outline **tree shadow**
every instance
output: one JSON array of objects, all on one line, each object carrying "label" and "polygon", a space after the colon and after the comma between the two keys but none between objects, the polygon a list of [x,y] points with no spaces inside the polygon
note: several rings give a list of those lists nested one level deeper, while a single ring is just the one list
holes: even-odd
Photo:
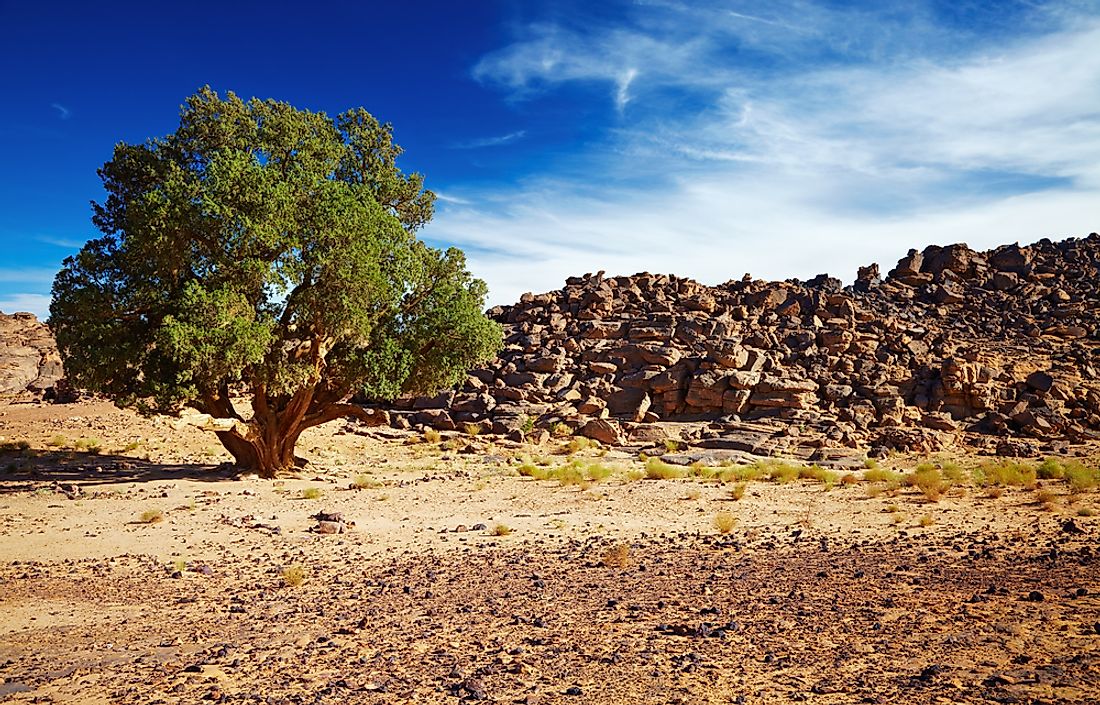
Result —
[{"label": "tree shadow", "polygon": [[170,480],[189,480],[207,482],[229,481],[240,478],[241,470],[228,464],[158,463],[131,456],[77,451],[42,449],[0,450],[0,495],[38,489],[45,483],[55,483],[78,486],[85,490],[102,485]]}]

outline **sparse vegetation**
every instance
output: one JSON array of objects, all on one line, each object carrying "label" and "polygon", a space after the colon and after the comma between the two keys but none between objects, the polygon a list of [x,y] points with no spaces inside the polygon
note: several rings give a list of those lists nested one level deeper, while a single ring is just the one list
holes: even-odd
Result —
[{"label": "sparse vegetation", "polygon": [[713,524],[716,530],[722,534],[729,534],[737,524],[737,517],[729,512],[720,512],[713,518]]},{"label": "sparse vegetation", "polygon": [[321,488],[313,487],[309,487],[301,489],[300,496],[301,498],[307,500],[315,500],[321,498],[323,493]]},{"label": "sparse vegetation", "polygon": [[680,448],[680,441],[674,439],[668,438],[663,441],[663,444],[667,452],[673,453],[678,451]]},{"label": "sparse vegetation", "polygon": [[31,444],[25,440],[15,440],[11,441],[6,441],[0,442],[0,451],[15,452],[20,452],[28,450],[31,448]]},{"label": "sparse vegetation", "polygon": [[299,564],[293,564],[282,569],[281,573],[281,577],[285,585],[289,587],[297,587],[303,584],[308,576],[308,570],[303,566]]},{"label": "sparse vegetation", "polygon": [[724,465],[719,471],[717,476],[720,481],[724,483],[733,482],[743,482],[761,479],[767,475],[767,471],[764,463],[756,463],[749,465]]},{"label": "sparse vegetation", "polygon": [[512,533],[512,529],[507,525],[503,523],[496,523],[493,527],[491,532],[493,536],[501,537],[509,535]]},{"label": "sparse vegetation", "polygon": [[606,567],[625,568],[629,566],[631,554],[629,545],[625,543],[619,543],[606,550],[601,559],[601,564]]},{"label": "sparse vegetation", "polygon": [[914,487],[920,491],[928,501],[938,502],[950,486],[942,477],[939,468],[930,464],[919,464],[915,471],[904,476],[903,484],[910,487]]},{"label": "sparse vegetation", "polygon": [[876,462],[875,466],[864,471],[863,476],[864,481],[872,483],[882,483],[893,484],[900,483],[903,476],[897,472],[879,467]]},{"label": "sparse vegetation", "polygon": [[152,524],[164,521],[165,516],[163,511],[158,509],[150,509],[143,512],[140,516],[139,521],[144,524]]},{"label": "sparse vegetation", "polygon": [[931,514],[925,513],[920,517],[919,522],[920,527],[928,527],[934,525],[934,519]]},{"label": "sparse vegetation", "polygon": [[571,455],[591,447],[593,443],[591,439],[581,436],[571,437],[567,445],[567,452]]},{"label": "sparse vegetation", "polygon": [[425,442],[431,444],[437,444],[441,442],[442,436],[440,432],[434,429],[429,428],[424,431],[423,436]]},{"label": "sparse vegetation", "polygon": [[573,432],[572,428],[563,422],[556,422],[551,428],[551,435],[559,438],[571,436]]},{"label": "sparse vegetation", "polygon": [[73,443],[75,450],[92,454],[98,454],[101,449],[101,441],[97,438],[84,438],[82,437]]},{"label": "sparse vegetation", "polygon": [[656,457],[650,457],[645,464],[645,474],[648,479],[657,479],[664,480],[679,479],[687,476],[689,472],[686,468],[672,465]]},{"label": "sparse vegetation", "polygon": [[747,486],[747,482],[741,482],[736,484],[730,489],[728,493],[731,499],[735,501],[741,500],[746,492]]},{"label": "sparse vegetation", "polygon": [[381,483],[375,480],[368,474],[362,474],[356,475],[351,484],[351,488],[357,490],[373,489],[381,486]]},{"label": "sparse vegetation", "polygon": [[983,463],[974,470],[973,476],[975,484],[984,487],[1007,487],[1012,486],[1030,488],[1034,487],[1037,475],[1036,468],[1022,462],[1002,459]]},{"label": "sparse vegetation", "polygon": [[55,434],[48,439],[46,443],[47,447],[56,448],[63,448],[68,446],[69,442],[68,438],[66,436],[59,434]]},{"label": "sparse vegetation", "polygon": [[613,469],[601,463],[593,463],[588,466],[586,472],[588,478],[595,482],[601,482],[609,478],[613,474]]},{"label": "sparse vegetation", "polygon": [[835,485],[840,476],[834,471],[827,470],[817,465],[812,465],[798,469],[798,478],[816,481],[822,483],[827,491],[832,489]]},{"label": "sparse vegetation", "polygon": [[768,476],[771,480],[780,484],[785,484],[799,478],[802,471],[801,467],[780,462],[775,462],[768,464],[767,469]]},{"label": "sparse vegetation", "polygon": [[481,431],[481,427],[479,423],[466,423],[463,427],[467,435],[471,437],[475,437],[479,435]]}]

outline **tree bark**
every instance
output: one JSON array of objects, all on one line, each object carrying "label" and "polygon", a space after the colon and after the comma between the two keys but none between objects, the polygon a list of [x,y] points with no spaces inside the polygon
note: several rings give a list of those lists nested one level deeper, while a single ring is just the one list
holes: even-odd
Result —
[{"label": "tree bark", "polygon": [[330,404],[306,414],[299,399],[290,409],[280,413],[272,413],[250,421],[247,436],[243,436],[237,431],[217,431],[216,435],[241,469],[255,472],[263,478],[271,479],[295,466],[294,450],[300,434],[306,429],[338,418],[353,417],[372,425],[380,425],[388,422],[389,416],[385,411],[368,410],[353,404]]}]

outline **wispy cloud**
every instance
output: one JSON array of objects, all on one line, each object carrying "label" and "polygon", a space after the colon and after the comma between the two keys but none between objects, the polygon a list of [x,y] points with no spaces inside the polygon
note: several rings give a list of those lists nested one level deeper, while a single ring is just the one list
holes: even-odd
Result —
[{"label": "wispy cloud", "polygon": [[71,111],[65,106],[59,103],[51,103],[51,107],[58,111],[58,115],[61,120],[68,120],[71,115]]},{"label": "wispy cloud", "polygon": [[524,28],[515,42],[481,59],[473,76],[504,91],[509,100],[534,100],[571,82],[606,87],[620,122],[574,155],[570,173],[530,176],[512,193],[464,193],[470,204],[444,204],[431,236],[468,245],[476,252],[470,262],[489,281],[495,303],[512,302],[522,291],[558,288],[565,276],[602,268],[614,273],[668,271],[717,283],[746,273],[775,278],[806,277],[826,270],[850,280],[857,266],[874,260],[889,266],[911,246],[959,241],[984,247],[1007,241],[1083,235],[1100,227],[1100,68],[1100,7],[1096,2],[1005,4],[999,10],[949,23],[922,3],[839,10],[825,4],[795,1],[768,4],[769,12],[719,5],[650,2],[625,21],[576,29],[542,22]]},{"label": "wispy cloud", "polygon": [[41,320],[45,320],[49,314],[50,296],[36,293],[15,293],[0,297],[0,311],[9,314],[19,312],[29,312],[34,314]]},{"label": "wispy cloud", "polygon": [[47,235],[37,236],[34,239],[39,242],[57,247],[68,249],[79,249],[85,245],[85,241],[71,238],[56,237]]},{"label": "wispy cloud", "polygon": [[474,139],[455,143],[451,145],[452,149],[468,150],[501,146],[515,142],[522,139],[526,136],[526,130],[520,130],[502,135]]},{"label": "wispy cloud", "polygon": [[6,285],[16,283],[23,284],[49,284],[53,282],[57,270],[40,267],[4,267],[0,269],[0,282]]}]

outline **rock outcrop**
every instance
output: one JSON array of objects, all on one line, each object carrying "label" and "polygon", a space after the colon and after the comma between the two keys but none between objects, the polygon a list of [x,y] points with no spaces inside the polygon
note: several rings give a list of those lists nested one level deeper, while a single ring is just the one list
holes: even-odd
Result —
[{"label": "rock outcrop", "polygon": [[651,273],[606,278],[603,273],[570,278],[560,291],[524,295],[518,303],[489,311],[505,328],[506,347],[497,362],[472,372],[464,386],[434,398],[401,400],[394,423],[450,429],[467,424],[517,437],[536,429],[567,428],[607,443],[647,445],[660,436],[688,442],[692,447],[823,460],[856,452],[936,451],[958,443],[1005,455],[1047,452],[1100,437],[1100,234],[1084,238],[976,252],[962,244],[911,251],[881,280],[877,264],[862,268],[852,287],[823,274],[807,282],[742,279],[711,288],[689,279]]},{"label": "rock outcrop", "polygon": [[17,313],[9,315],[0,312],[0,397],[19,398],[52,397],[55,392],[55,386],[63,376],[62,364],[55,340],[47,326],[30,313]]}]

